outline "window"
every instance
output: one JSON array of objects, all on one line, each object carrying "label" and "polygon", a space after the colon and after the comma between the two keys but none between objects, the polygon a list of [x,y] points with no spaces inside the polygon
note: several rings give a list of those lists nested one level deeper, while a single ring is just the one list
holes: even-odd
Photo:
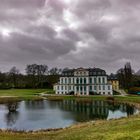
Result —
[{"label": "window", "polygon": [[105,86],[103,84],[103,90],[105,90]]},{"label": "window", "polygon": [[57,90],[59,90],[59,86],[57,86]]},{"label": "window", "polygon": [[105,78],[103,76],[103,80],[102,78],[103,81],[103,85],[105,82]]},{"label": "window", "polygon": [[94,86],[94,90],[97,90],[97,88],[98,87]]},{"label": "window", "polygon": [[99,84],[99,90],[101,90],[101,86]]},{"label": "window", "polygon": [[86,84],[86,78],[84,78],[84,84]]},{"label": "window", "polygon": [[92,84],[92,78],[90,76],[90,80],[89,78],[90,81],[90,84]]},{"label": "window", "polygon": [[110,90],[110,86],[108,86],[108,90]]},{"label": "window", "polygon": [[65,84],[67,84],[67,78],[65,78]]},{"label": "window", "polygon": [[98,83],[97,82],[97,79],[95,77],[94,79],[94,84]]},{"label": "window", "polygon": [[83,89],[82,85],[80,88],[81,92]]},{"label": "window", "polygon": [[79,78],[77,78],[76,81],[77,84],[79,84]]},{"label": "window", "polygon": [[73,77],[73,85],[75,83],[75,79]]},{"label": "window", "polygon": [[102,72],[102,75],[105,75],[105,72]]},{"label": "window", "polygon": [[93,75],[97,75],[97,73],[95,72],[93,72]]},{"label": "window", "polygon": [[63,91],[63,86],[61,88]]},{"label": "window", "polygon": [[69,78],[69,84],[71,84],[71,78]]},{"label": "window", "polygon": [[101,82],[101,78],[99,76],[98,81],[100,84]]},{"label": "window", "polygon": [[102,93],[105,95],[105,92]]},{"label": "window", "polygon": [[86,91],[86,86],[84,86],[84,91]]},{"label": "window", "polygon": [[82,82],[82,78],[80,78],[80,84],[84,83]]},{"label": "window", "polygon": [[92,86],[90,86],[90,91],[92,91]]},{"label": "window", "polygon": [[79,87],[77,85],[76,89],[77,87],[77,91],[79,91]]}]

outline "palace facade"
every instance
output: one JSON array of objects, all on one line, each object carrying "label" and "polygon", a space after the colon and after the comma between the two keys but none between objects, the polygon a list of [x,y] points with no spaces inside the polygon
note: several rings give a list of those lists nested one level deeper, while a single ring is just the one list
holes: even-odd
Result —
[{"label": "palace facade", "polygon": [[63,71],[62,75],[61,75],[58,83],[54,85],[54,89],[57,95],[58,94],[66,94],[83,95],[113,95],[112,84],[108,82],[107,77],[107,75],[105,71],[101,69],[97,68],[89,68],[87,69],[83,68],[79,68],[77,69],[70,69]]}]

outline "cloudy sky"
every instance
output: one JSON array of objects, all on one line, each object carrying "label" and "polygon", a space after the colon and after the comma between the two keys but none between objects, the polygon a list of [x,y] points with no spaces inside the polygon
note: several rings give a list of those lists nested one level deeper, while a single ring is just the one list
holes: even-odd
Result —
[{"label": "cloudy sky", "polygon": [[50,67],[56,66],[59,67],[72,67],[70,68],[79,67],[98,67],[103,68],[109,72],[114,72],[121,67],[129,60],[136,71],[140,68],[140,0],[1,0],[0,9],[0,71],[8,71],[13,66],[17,66],[22,72],[27,64],[37,63],[40,64],[46,64]]}]

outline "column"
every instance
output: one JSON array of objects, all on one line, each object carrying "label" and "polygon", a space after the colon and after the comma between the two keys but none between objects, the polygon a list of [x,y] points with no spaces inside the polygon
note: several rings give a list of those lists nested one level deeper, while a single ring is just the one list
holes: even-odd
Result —
[{"label": "column", "polygon": [[78,94],[77,93],[77,89],[76,88],[78,87],[74,86],[74,95]]},{"label": "column", "polygon": [[89,95],[89,86],[86,86],[86,95]]},{"label": "column", "polygon": [[82,86],[82,95],[86,95],[83,93],[85,93],[84,90],[84,86]]}]

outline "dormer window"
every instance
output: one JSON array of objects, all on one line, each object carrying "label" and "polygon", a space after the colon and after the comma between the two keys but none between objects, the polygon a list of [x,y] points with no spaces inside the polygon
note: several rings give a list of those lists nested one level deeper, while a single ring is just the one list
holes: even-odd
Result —
[{"label": "dormer window", "polygon": [[93,75],[96,75],[96,72],[93,72]]},{"label": "dormer window", "polygon": [[105,72],[102,72],[103,75],[105,75]]}]

